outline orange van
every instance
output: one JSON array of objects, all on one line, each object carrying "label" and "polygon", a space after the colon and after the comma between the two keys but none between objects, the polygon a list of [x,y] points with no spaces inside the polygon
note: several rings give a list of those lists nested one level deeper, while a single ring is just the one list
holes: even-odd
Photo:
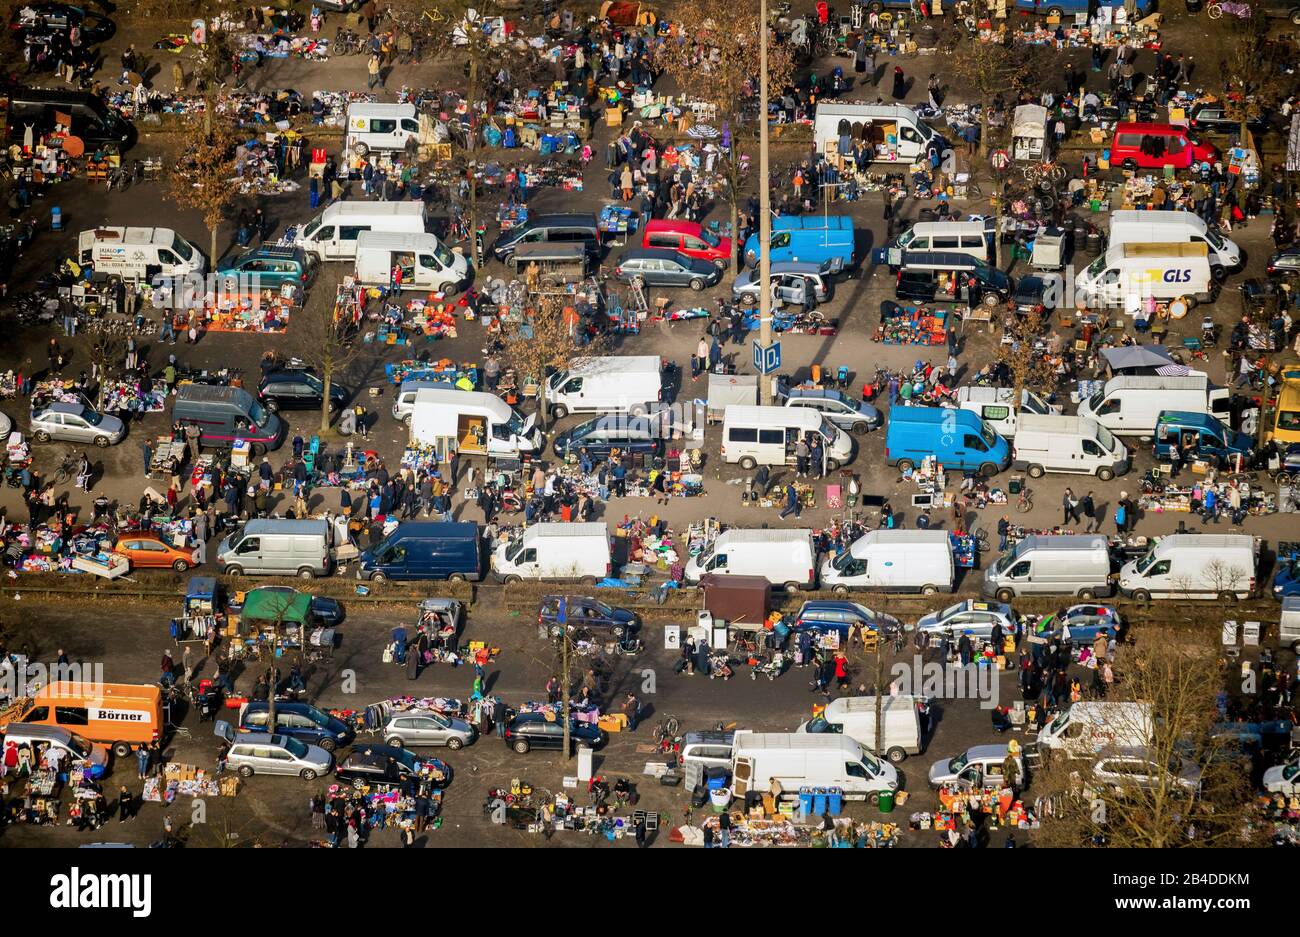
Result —
[{"label": "orange van", "polygon": [[65,728],[103,748],[110,748],[116,757],[122,758],[160,738],[163,728],[161,690],[157,686],[102,683],[56,682],[39,690],[34,697],[26,699],[15,715],[11,709],[10,717],[14,723],[53,725]]}]

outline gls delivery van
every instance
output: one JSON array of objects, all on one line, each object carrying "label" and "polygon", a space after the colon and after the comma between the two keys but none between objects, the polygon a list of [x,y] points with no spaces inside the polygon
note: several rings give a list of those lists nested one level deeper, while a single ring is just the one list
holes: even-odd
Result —
[{"label": "gls delivery van", "polygon": [[837,734],[849,737],[860,744],[866,751],[874,752],[879,748],[891,763],[900,764],[908,755],[921,753],[924,747],[917,707],[917,697],[905,695],[883,697],[881,701],[880,721],[883,728],[883,745],[876,746],[877,697],[839,697],[826,705],[820,716],[801,724],[795,732],[815,734]]},{"label": "gls delivery van", "polygon": [[1094,419],[1075,416],[1025,414],[1020,419],[1020,426],[1012,451],[1014,468],[1026,471],[1030,477],[1038,478],[1047,472],[1054,472],[1095,475],[1104,482],[1127,472],[1130,466],[1130,456],[1124,444]]},{"label": "gls delivery van", "polygon": [[469,263],[464,255],[450,250],[431,233],[391,233],[384,231],[370,230],[361,232],[356,243],[356,278],[361,285],[387,288],[393,285],[393,269],[401,268],[401,289],[425,292],[459,292],[467,286],[471,275]]},{"label": "gls delivery van", "polygon": [[1037,394],[1026,388],[1021,391],[1021,405],[1018,410],[1011,405],[1015,389],[1002,387],[969,385],[957,388],[956,399],[959,407],[974,412],[995,432],[1009,440],[1015,438],[1019,414],[1037,414],[1041,415],[1060,414],[1061,406],[1048,404]]},{"label": "gls delivery van", "polygon": [[1030,535],[1022,539],[985,572],[983,594],[996,597],[999,602],[1010,602],[1016,595],[1050,594],[1075,595],[1086,601],[1111,595],[1115,589],[1111,579],[1112,565],[1107,538],[1101,535]]},{"label": "gls delivery van", "polygon": [[639,416],[649,412],[651,403],[667,399],[671,394],[665,392],[662,358],[651,356],[598,356],[572,359],[567,369],[561,369],[548,377],[543,388],[543,394],[553,417],[558,420],[572,413],[624,412]]},{"label": "gls delivery van", "polygon": [[523,418],[499,397],[483,392],[427,388],[416,393],[410,416],[410,443],[416,446],[432,446],[443,451],[456,451],[468,455],[517,458],[537,452],[542,444],[541,432],[535,428],[536,414]]},{"label": "gls delivery van", "polygon": [[375,230],[391,234],[424,234],[427,228],[425,203],[413,201],[391,202],[353,201],[339,201],[328,206],[314,218],[298,229],[292,245],[300,248],[315,261],[356,261],[358,240],[362,232]]},{"label": "gls delivery van", "polygon": [[748,576],[762,576],[774,585],[783,585],[788,593],[816,585],[816,550],[811,529],[750,529],[732,528],[721,533],[699,554],[688,561],[684,575],[687,582],[697,582],[706,573]]},{"label": "gls delivery van", "polygon": [[1158,539],[1143,557],[1124,564],[1118,574],[1121,594],[1145,602],[1153,598],[1212,599],[1229,602],[1252,597],[1255,591],[1259,546],[1255,538],[1245,535],[1190,534],[1172,534]]},{"label": "gls delivery van", "polygon": [[609,534],[604,523],[569,523],[545,522],[526,527],[515,539],[499,544],[492,557],[492,571],[505,584],[518,583],[525,579],[556,581],[571,580],[590,586],[612,573],[612,558]]},{"label": "gls delivery van", "polygon": [[160,739],[163,727],[161,691],[158,686],[101,683],[61,682],[56,681],[38,691],[11,721],[15,723],[61,726],[102,748],[110,748],[117,758],[126,758],[135,750]]},{"label": "gls delivery van", "polygon": [[151,283],[156,276],[171,278],[203,274],[207,263],[201,251],[170,228],[104,226],[81,232],[78,237],[78,261],[82,267],[90,266],[98,274],[138,280]]},{"label": "gls delivery van", "polygon": [[1147,244],[1206,243],[1209,254],[1212,274],[1217,280],[1225,277],[1228,271],[1239,269],[1244,259],[1239,246],[1208,227],[1205,221],[1191,211],[1141,210],[1116,210],[1110,216],[1109,246],[1132,243]]},{"label": "gls delivery van", "polygon": [[1115,435],[1150,437],[1154,433],[1160,413],[1170,410],[1198,413],[1227,412],[1230,394],[1228,389],[1210,385],[1207,375],[1199,371],[1179,376],[1118,376],[1107,381],[1101,390],[1079,403],[1078,416],[1095,420]]},{"label": "gls delivery van", "polygon": [[720,454],[723,461],[730,464],[737,463],[748,472],[760,464],[781,466],[797,464],[795,452],[798,441],[811,432],[821,436],[825,471],[833,471],[852,461],[854,450],[852,438],[818,411],[802,407],[733,405],[726,406],[723,419],[723,434]]},{"label": "gls delivery van", "polygon": [[1075,277],[1075,288],[1078,299],[1092,307],[1132,305],[1151,297],[1161,301],[1183,298],[1190,304],[1212,301],[1217,291],[1211,272],[1206,243],[1150,244],[1126,243],[1113,245]]},{"label": "gls delivery van", "polygon": [[853,739],[841,734],[781,733],[759,733],[739,731],[734,735],[731,767],[733,796],[743,799],[748,792],[767,793],[775,780],[780,788],[780,797],[793,797],[804,787],[839,787],[848,800],[867,800],[875,805],[881,793],[897,791],[899,784],[898,772],[893,765],[877,760]]},{"label": "gls delivery van", "polygon": [[870,531],[855,541],[846,551],[824,562],[821,569],[821,585],[841,595],[854,588],[893,592],[917,592],[927,595],[954,590],[954,568],[953,553],[948,532],[943,530],[900,530],[881,529]]},{"label": "gls delivery van", "polygon": [[887,428],[885,460],[905,473],[920,465],[927,456],[934,456],[947,470],[976,471],[989,478],[1007,468],[1011,460],[1010,448],[1006,440],[994,432],[975,414],[965,409],[899,406],[891,408]]}]

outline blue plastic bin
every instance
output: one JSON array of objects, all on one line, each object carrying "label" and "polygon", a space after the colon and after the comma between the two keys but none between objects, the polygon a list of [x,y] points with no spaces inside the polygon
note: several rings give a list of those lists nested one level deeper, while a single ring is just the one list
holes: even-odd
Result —
[{"label": "blue plastic bin", "polygon": [[827,807],[829,814],[833,817],[837,817],[841,815],[843,807],[843,794],[842,789],[835,787],[827,788]]},{"label": "blue plastic bin", "polygon": [[826,812],[827,806],[827,798],[826,789],[818,787],[813,789],[813,803],[812,808],[814,815],[820,817]]},{"label": "blue plastic bin", "polygon": [[812,788],[804,787],[799,790],[798,795],[801,812],[806,815],[812,813],[814,805],[814,797]]}]

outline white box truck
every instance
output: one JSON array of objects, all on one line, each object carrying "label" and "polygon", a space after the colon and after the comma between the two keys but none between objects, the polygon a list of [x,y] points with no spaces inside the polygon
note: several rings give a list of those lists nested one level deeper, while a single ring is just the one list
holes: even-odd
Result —
[{"label": "white box truck", "polygon": [[1134,310],[1149,296],[1161,301],[1185,298],[1192,304],[1212,301],[1215,285],[1212,278],[1206,243],[1148,244],[1133,243],[1115,244],[1075,277],[1076,298],[1093,307],[1125,305]]},{"label": "white box truck", "polygon": [[1032,535],[1024,537],[1002,555],[997,562],[985,571],[983,593],[1008,603],[1017,595],[1045,594],[1074,595],[1087,602],[1113,594],[1112,565],[1107,537],[1097,534],[1075,535]]},{"label": "white box truck", "polygon": [[1145,375],[1123,375],[1109,379],[1101,390],[1079,403],[1078,416],[1093,419],[1115,435],[1149,437],[1153,436],[1160,412],[1171,410],[1211,414],[1226,413],[1230,395],[1229,389],[1210,385],[1208,376],[1200,371],[1176,376]]},{"label": "white box truck", "polygon": [[1130,455],[1123,443],[1095,419],[1073,416],[1025,414],[1021,418],[1012,453],[1013,467],[1026,473],[1033,478],[1038,478],[1049,472],[1095,475],[1102,481],[1108,481],[1127,472],[1130,466]]},{"label": "white box truck", "polygon": [[535,414],[524,418],[498,397],[490,393],[426,387],[416,392],[410,416],[410,441],[412,445],[433,446],[441,453],[453,451],[492,458],[516,458],[537,452],[542,446],[542,434],[535,426]]},{"label": "white box truck", "polygon": [[611,574],[611,549],[608,531],[603,523],[556,523],[546,522],[526,527],[517,537],[497,546],[492,556],[491,567],[499,580],[508,584],[521,582],[526,579],[557,581],[576,581],[588,586]]},{"label": "white box truck", "polygon": [[467,286],[471,276],[469,263],[464,255],[450,250],[431,233],[392,233],[375,230],[361,232],[356,243],[355,273],[358,282],[365,286],[388,288],[394,284],[393,273],[396,267],[401,269],[401,289],[425,292],[459,292]]},{"label": "white box truck", "polygon": [[1221,279],[1230,271],[1238,269],[1243,263],[1242,253],[1238,245],[1208,227],[1204,220],[1191,211],[1140,210],[1117,210],[1110,214],[1109,245],[1132,243],[1163,244],[1176,243],[1203,243],[1207,245],[1211,266],[1211,272],[1215,279]]},{"label": "white box truck", "polygon": [[[840,697],[827,704],[820,716],[802,723],[795,732],[802,733],[844,735],[859,743],[867,752],[876,752],[877,696]],[[883,729],[884,742],[879,748],[891,763],[900,764],[908,755],[921,753],[924,747],[916,698],[909,695],[881,697],[880,723]]]},{"label": "white box truck", "polygon": [[1080,701],[1073,703],[1040,731],[1037,742],[1040,753],[1061,753],[1071,758],[1082,758],[1108,751],[1151,745],[1153,730],[1153,708],[1150,703],[1123,701]]},{"label": "white box truck", "polygon": [[872,530],[859,538],[844,552],[825,561],[821,568],[821,585],[840,595],[854,588],[887,592],[910,592],[928,595],[953,591],[955,571],[952,547],[947,530],[893,530]]},{"label": "white box truck", "polygon": [[638,356],[598,356],[572,359],[567,369],[557,371],[547,379],[542,392],[555,420],[572,413],[619,412],[640,416],[650,411],[650,404],[661,401],[663,389],[663,361],[658,355]]},{"label": "white box truck", "polygon": [[89,266],[98,274],[117,276],[152,283],[155,276],[176,277],[203,274],[207,262],[201,251],[170,228],[104,226],[80,232],[78,239],[78,263],[84,267]]},{"label": "white box truck", "polygon": [[311,220],[297,230],[292,239],[293,246],[299,247],[316,261],[356,261],[358,239],[364,231],[419,234],[424,233],[428,227],[425,203],[413,201],[391,202],[357,201],[338,201],[328,206]]},{"label": "white box truck", "polygon": [[815,586],[817,573],[816,554],[812,529],[750,529],[732,528],[721,533],[702,551],[687,562],[684,575],[688,582],[697,582],[704,573],[766,577],[773,585],[783,586],[790,592]]},{"label": "white box truck", "polygon": [[1122,595],[1142,601],[1158,598],[1236,600],[1250,598],[1255,592],[1259,545],[1254,537],[1247,535],[1193,534],[1170,534],[1155,541],[1144,556],[1124,564],[1119,572],[1119,588]]},{"label": "white box truck", "polygon": [[998,434],[1009,440],[1017,433],[1018,416],[1030,414],[1044,415],[1059,414],[1062,410],[1061,406],[1049,404],[1030,389],[1022,389],[1021,405],[1018,411],[1011,406],[1014,388],[968,385],[957,389],[955,399],[960,408],[972,411],[987,423]]},{"label": "white box truck", "polygon": [[813,433],[821,435],[824,458],[824,471],[831,472],[853,460],[854,444],[848,433],[836,426],[819,411],[804,407],[732,405],[725,407],[723,419],[723,438],[720,450],[722,461],[731,464],[738,463],[743,470],[750,471],[760,464],[782,466],[796,464],[795,448],[799,439]]},{"label": "white box truck", "polygon": [[768,793],[774,780],[778,783],[783,797],[797,796],[799,789],[805,787],[839,787],[847,800],[868,800],[875,804],[881,792],[895,792],[899,787],[898,773],[894,766],[876,759],[851,738],[838,734],[782,733],[761,733],[737,731],[733,740],[732,763],[732,794],[743,799],[749,792]]}]

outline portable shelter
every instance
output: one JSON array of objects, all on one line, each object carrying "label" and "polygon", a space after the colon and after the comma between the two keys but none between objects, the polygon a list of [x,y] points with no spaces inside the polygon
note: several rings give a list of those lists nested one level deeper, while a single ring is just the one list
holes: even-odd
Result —
[{"label": "portable shelter", "polygon": [[1012,159],[1020,161],[1045,159],[1048,154],[1047,141],[1047,129],[1048,113],[1046,108],[1040,105],[1026,104],[1017,107],[1014,112],[1012,130]]}]

